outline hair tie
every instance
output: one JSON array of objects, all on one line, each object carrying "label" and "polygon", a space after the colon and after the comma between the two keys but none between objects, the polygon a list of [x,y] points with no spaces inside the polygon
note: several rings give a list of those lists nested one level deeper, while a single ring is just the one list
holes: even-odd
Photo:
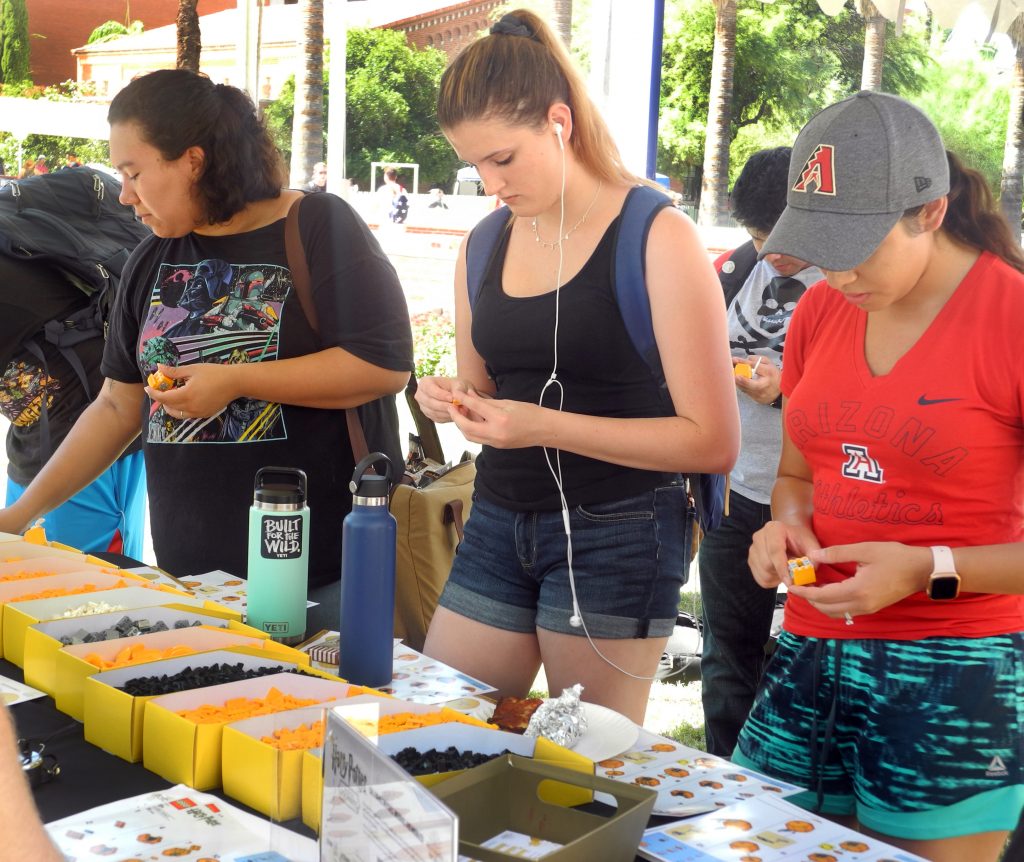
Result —
[{"label": "hair tie", "polygon": [[489,31],[491,34],[502,35],[519,36],[529,38],[533,38],[536,34],[523,21],[513,14],[507,14],[492,26]]}]

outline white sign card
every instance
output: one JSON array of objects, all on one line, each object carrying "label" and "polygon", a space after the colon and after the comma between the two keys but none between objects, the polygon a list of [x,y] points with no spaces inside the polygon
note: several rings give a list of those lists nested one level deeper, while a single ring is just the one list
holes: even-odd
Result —
[{"label": "white sign card", "polygon": [[[323,748],[324,786],[320,842],[321,862],[388,862],[399,859],[415,862],[457,862],[458,818],[422,785],[345,720],[347,707],[341,705],[329,711]],[[365,718],[361,711],[356,720]]]},{"label": "white sign card", "polygon": [[47,824],[47,829],[53,841],[70,861],[102,858],[147,860],[177,857],[190,860],[208,859],[233,862],[317,862],[317,842],[237,808],[216,796],[196,791],[184,785],[178,786],[117,801]]}]

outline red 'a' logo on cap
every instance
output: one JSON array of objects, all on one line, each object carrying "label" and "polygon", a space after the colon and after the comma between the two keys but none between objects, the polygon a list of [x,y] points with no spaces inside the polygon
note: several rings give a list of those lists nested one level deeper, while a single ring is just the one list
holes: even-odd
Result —
[{"label": "red 'a' logo on cap", "polygon": [[815,150],[804,165],[798,181],[793,187],[793,191],[802,192],[814,191],[812,193],[835,196],[834,157],[834,146],[821,143]]}]

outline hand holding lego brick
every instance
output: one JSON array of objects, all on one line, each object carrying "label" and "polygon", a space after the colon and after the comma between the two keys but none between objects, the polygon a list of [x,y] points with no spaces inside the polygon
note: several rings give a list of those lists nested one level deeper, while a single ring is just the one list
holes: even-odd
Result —
[{"label": "hand holding lego brick", "polygon": [[926,547],[916,547],[894,542],[866,542],[816,549],[808,552],[808,557],[821,575],[821,566],[831,567],[843,575],[854,563],[853,574],[841,580],[823,583],[820,578],[812,585],[790,587],[791,594],[807,600],[819,611],[829,617],[840,619],[848,614],[854,618],[873,613],[924,589],[932,566],[931,551]]},{"label": "hand holding lego brick", "polygon": [[764,527],[753,535],[748,558],[748,564],[755,579],[759,585],[767,589],[774,588],[781,584],[791,587],[793,583],[790,567],[790,559],[807,556],[820,548],[820,544],[809,526],[790,524],[780,521],[769,521]]}]

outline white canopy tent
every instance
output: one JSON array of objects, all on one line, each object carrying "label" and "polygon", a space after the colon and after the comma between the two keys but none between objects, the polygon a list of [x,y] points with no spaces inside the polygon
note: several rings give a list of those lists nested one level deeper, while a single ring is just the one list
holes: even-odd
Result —
[{"label": "white canopy tent", "polygon": [[0,131],[8,131],[21,140],[29,134],[38,134],[90,138],[104,140],[108,139],[109,129],[106,119],[107,104],[50,101],[45,99],[32,99],[9,97],[0,97]]},{"label": "white canopy tent", "polygon": [[0,97],[0,131],[10,132],[19,142],[18,162],[20,166],[23,160],[22,145],[28,135],[35,134],[98,139],[106,140],[110,132],[106,119],[108,105],[82,102],[60,102],[41,99],[31,99],[11,97]]}]

